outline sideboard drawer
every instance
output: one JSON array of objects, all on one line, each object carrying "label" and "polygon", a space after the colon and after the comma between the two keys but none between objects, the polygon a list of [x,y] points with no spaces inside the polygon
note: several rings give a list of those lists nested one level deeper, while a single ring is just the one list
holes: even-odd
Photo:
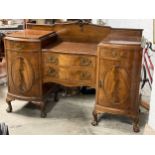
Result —
[{"label": "sideboard drawer", "polygon": [[50,82],[55,81],[61,83],[66,82],[72,84],[89,84],[87,83],[94,85],[95,83],[95,77],[96,73],[95,71],[97,70],[93,69],[79,69],[72,67],[74,68],[58,67],[50,65],[51,66],[47,65],[46,65],[44,69],[43,75],[44,79],[44,82]]},{"label": "sideboard drawer", "polygon": [[95,67],[95,57],[91,56],[79,55],[68,55],[62,54],[60,55],[59,56],[59,62],[60,60],[59,65],[62,66],[74,66],[89,67]]},{"label": "sideboard drawer", "polygon": [[95,57],[91,56],[79,55],[62,54],[50,53],[43,53],[43,57],[44,65],[48,64],[51,65],[49,64],[57,65],[65,67],[70,67],[74,66],[83,67],[92,67],[94,68],[96,63],[95,61]]},{"label": "sideboard drawer", "polygon": [[116,49],[102,49],[100,52],[100,56],[101,58],[110,59],[122,59],[126,58],[124,59],[128,58],[134,54],[134,51],[133,53],[130,49],[130,51],[126,50],[121,49],[123,50],[118,49],[120,50]]},{"label": "sideboard drawer", "polygon": [[74,68],[70,69],[64,68],[60,68],[59,71],[59,78],[63,80],[67,80],[73,82],[83,81],[92,82],[95,80],[95,74],[93,70],[89,70],[75,69]]},{"label": "sideboard drawer", "polygon": [[11,50],[19,51],[24,50],[32,50],[30,51],[35,50],[36,50],[36,51],[40,49],[40,44],[39,44],[35,42],[26,42],[20,41],[6,40],[5,44],[6,42],[6,49]]}]

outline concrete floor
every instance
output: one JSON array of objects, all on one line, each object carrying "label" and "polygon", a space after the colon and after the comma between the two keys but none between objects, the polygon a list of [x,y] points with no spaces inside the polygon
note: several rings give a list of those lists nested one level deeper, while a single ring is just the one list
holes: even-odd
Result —
[{"label": "concrete floor", "polygon": [[40,118],[40,112],[35,106],[24,101],[19,101],[17,100],[12,102],[13,108],[13,113],[7,113],[5,110],[7,106],[5,102],[5,99],[7,91],[7,87],[0,85],[0,122],[5,122],[9,127],[10,136],[11,135],[54,135],[95,135],[122,135],[139,134],[143,134],[145,125],[147,122],[148,116],[148,112],[142,109],[140,116],[140,127],[141,131],[138,133],[134,133],[132,129],[132,121],[126,117],[118,116],[113,116],[108,114],[104,114],[100,116],[100,121],[99,125],[95,127],[91,125],[92,116],[92,112],[95,100],[95,95],[81,95],[69,97],[61,97],[58,103],[54,103],[52,97],[48,98],[46,110],[47,110],[47,118]]}]

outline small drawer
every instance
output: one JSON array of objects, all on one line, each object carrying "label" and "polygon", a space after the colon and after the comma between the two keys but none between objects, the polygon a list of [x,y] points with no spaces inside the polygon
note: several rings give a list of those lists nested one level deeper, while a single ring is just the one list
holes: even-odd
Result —
[{"label": "small drawer", "polygon": [[129,57],[129,53],[131,52],[125,50],[119,49],[120,50],[116,49],[104,49],[100,51],[100,56],[104,58],[105,58],[109,59],[107,58],[112,59],[119,59],[128,58]]},{"label": "small drawer", "polygon": [[38,43],[30,42],[16,41],[10,40],[6,40],[6,49],[11,50],[21,51],[22,50],[32,50],[30,51],[35,50],[39,50],[40,48],[40,44]]}]

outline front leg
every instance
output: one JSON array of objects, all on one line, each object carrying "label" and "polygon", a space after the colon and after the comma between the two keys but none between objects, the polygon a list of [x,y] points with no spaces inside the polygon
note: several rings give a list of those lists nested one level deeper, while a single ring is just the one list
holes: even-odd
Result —
[{"label": "front leg", "polygon": [[135,132],[139,132],[140,131],[139,126],[139,117],[135,117],[137,118],[134,118],[133,123],[133,131]]},{"label": "front leg", "polygon": [[7,96],[6,101],[6,102],[8,105],[7,109],[5,110],[9,113],[13,112],[12,111],[12,108],[11,101],[15,100],[14,99],[10,97]]},{"label": "front leg", "polygon": [[59,101],[59,97],[58,92],[57,90],[54,94],[54,101],[57,102]]},{"label": "front leg", "polygon": [[92,123],[90,123],[94,126],[98,125],[98,120],[96,111],[94,110],[92,114],[93,114],[93,119],[94,119]]},{"label": "front leg", "polygon": [[47,114],[45,111],[45,104],[42,100],[40,103],[41,116],[40,114],[41,119],[42,118],[44,118],[48,115]]},{"label": "front leg", "polygon": [[45,103],[42,101],[30,101],[29,103],[35,104],[40,110],[41,112],[40,117],[45,118],[47,114],[46,115],[45,108]]}]

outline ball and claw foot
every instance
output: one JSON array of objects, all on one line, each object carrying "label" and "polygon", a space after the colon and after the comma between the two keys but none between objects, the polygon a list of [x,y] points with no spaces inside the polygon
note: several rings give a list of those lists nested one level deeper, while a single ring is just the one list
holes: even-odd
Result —
[{"label": "ball and claw foot", "polygon": [[54,102],[58,102],[59,100],[58,92],[57,91],[54,95]]},{"label": "ball and claw foot", "polygon": [[45,111],[45,106],[44,102],[41,102],[40,105],[41,114],[40,115],[41,118],[45,118],[47,115]]},{"label": "ball and claw foot", "polygon": [[47,116],[46,112],[42,111],[40,116],[41,118],[45,118]]},{"label": "ball and claw foot", "polygon": [[139,125],[134,125],[133,128],[134,133],[135,132],[139,132],[140,130],[139,129]]},{"label": "ball and claw foot", "polygon": [[10,113],[12,112],[12,106],[8,106],[6,110],[9,114]]},{"label": "ball and claw foot", "polygon": [[12,108],[11,101],[13,101],[7,98],[6,101],[6,102],[8,106],[6,110],[9,114],[10,113],[12,112]]},{"label": "ball and claw foot", "polygon": [[98,124],[98,122],[97,121],[93,121],[91,124],[93,125],[91,126],[97,126]]},{"label": "ball and claw foot", "polygon": [[91,124],[94,126],[97,126],[98,124],[97,114],[94,110],[93,113],[92,112],[94,120],[93,121]]},{"label": "ball and claw foot", "polygon": [[136,132],[140,132],[139,123],[139,118],[136,118],[133,123],[133,131]]}]

